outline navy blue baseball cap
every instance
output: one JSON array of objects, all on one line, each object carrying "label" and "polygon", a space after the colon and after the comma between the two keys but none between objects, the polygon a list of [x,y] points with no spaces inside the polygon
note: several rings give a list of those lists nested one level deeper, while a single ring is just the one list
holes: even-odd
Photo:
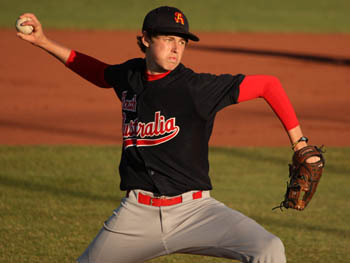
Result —
[{"label": "navy blue baseball cap", "polygon": [[183,12],[178,9],[174,7],[162,6],[150,11],[145,17],[143,24],[142,30],[150,33],[161,34],[171,34],[178,35],[187,39],[194,41],[199,41],[199,38],[195,35],[189,32],[189,24],[187,19]]}]

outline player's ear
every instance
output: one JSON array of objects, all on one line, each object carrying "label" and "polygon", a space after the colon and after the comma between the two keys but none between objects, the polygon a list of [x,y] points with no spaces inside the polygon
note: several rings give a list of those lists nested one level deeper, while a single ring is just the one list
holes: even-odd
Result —
[{"label": "player's ear", "polygon": [[148,48],[150,46],[152,39],[151,41],[151,36],[145,31],[143,31],[142,34],[141,40],[144,46]]}]

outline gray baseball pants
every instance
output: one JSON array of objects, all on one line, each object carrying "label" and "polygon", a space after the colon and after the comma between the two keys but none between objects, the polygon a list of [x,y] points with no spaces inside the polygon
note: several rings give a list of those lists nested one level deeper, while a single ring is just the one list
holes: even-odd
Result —
[{"label": "gray baseball pants", "polygon": [[242,262],[265,263],[282,263],[286,262],[284,247],[280,239],[267,231],[252,219],[228,207],[211,197],[209,191],[203,191],[201,198],[193,200],[193,191],[182,194],[182,203],[166,206],[154,206],[139,203],[139,193],[154,196],[150,192],[134,190],[129,193],[128,197],[123,198],[120,205],[106,222],[96,237],[77,261],[84,263],[130,263],[143,262],[150,259],[174,253],[185,253],[235,259]]}]

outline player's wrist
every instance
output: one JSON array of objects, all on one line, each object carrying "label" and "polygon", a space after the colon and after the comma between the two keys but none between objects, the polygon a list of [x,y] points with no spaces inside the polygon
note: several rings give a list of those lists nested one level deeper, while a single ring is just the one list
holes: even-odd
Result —
[{"label": "player's wrist", "polygon": [[296,151],[297,151],[307,146],[308,138],[304,136],[303,136],[301,137],[296,141],[294,143],[293,141],[292,148],[295,152]]},{"label": "player's wrist", "polygon": [[309,145],[305,142],[300,142],[292,148],[294,151],[297,151]]}]

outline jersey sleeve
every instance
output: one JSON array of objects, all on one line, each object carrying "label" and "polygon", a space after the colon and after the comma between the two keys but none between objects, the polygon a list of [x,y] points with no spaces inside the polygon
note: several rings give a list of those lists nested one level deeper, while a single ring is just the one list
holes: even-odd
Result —
[{"label": "jersey sleeve", "polygon": [[107,83],[114,88],[117,95],[121,100],[122,97],[122,93],[124,90],[133,89],[138,94],[143,87],[143,78],[145,70],[145,61],[140,58],[135,58],[137,59],[132,59],[125,62],[121,64],[107,66],[104,71],[104,78]]},{"label": "jersey sleeve", "polygon": [[225,74],[219,75],[215,75],[203,73],[202,74],[198,74],[190,81],[191,91],[197,112],[199,113],[202,118],[206,119],[215,114],[220,110],[229,105],[236,104],[239,94],[239,85],[243,80],[245,76],[241,74],[235,75]]}]

